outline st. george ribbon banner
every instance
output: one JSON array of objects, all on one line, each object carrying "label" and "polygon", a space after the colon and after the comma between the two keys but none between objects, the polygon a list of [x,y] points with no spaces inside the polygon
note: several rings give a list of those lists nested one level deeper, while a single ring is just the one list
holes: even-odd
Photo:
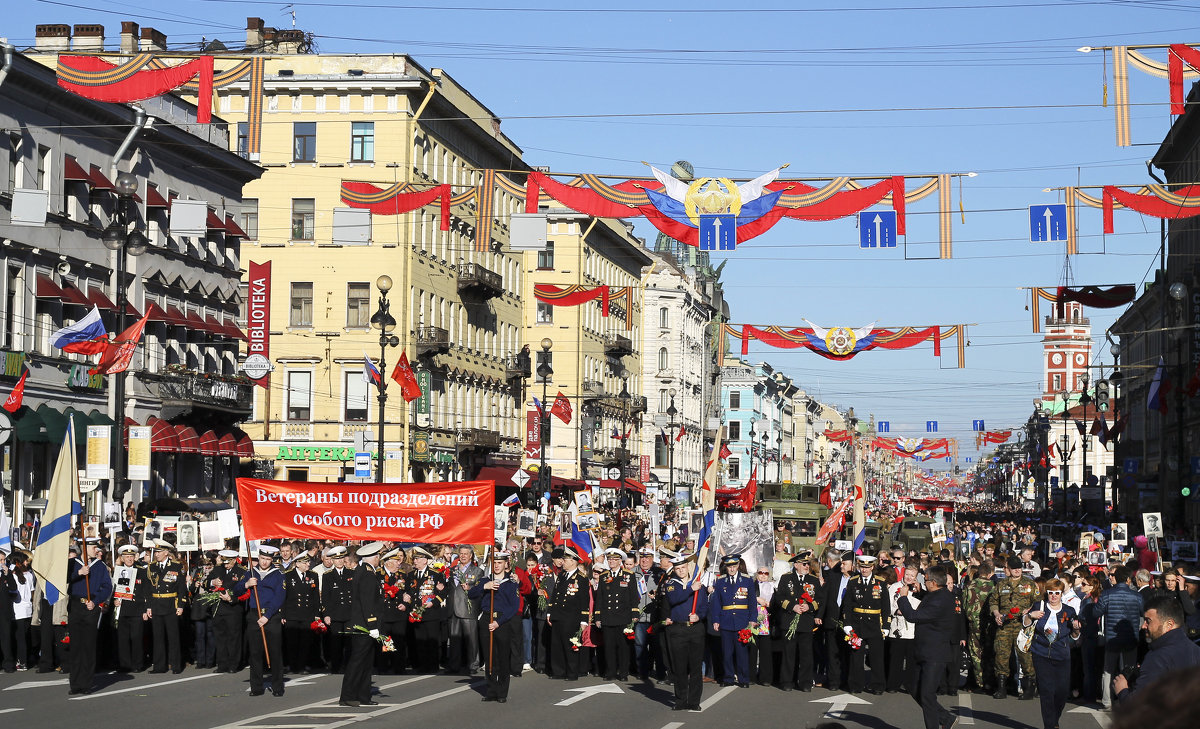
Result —
[{"label": "st. george ribbon banner", "polygon": [[493,537],[493,521],[495,501],[495,481],[477,481],[426,483],[324,483],[237,478],[238,506],[247,540],[298,538],[465,544],[491,543]]}]

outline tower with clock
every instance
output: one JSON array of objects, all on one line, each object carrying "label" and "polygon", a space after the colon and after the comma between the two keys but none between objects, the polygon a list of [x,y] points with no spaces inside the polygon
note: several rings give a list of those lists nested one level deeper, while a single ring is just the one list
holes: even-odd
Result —
[{"label": "tower with clock", "polygon": [[1063,391],[1078,392],[1082,389],[1081,376],[1088,371],[1092,344],[1090,320],[1083,316],[1083,307],[1078,302],[1068,302],[1064,305],[1063,316],[1059,317],[1057,311],[1045,318],[1043,345],[1043,401],[1052,401]]}]

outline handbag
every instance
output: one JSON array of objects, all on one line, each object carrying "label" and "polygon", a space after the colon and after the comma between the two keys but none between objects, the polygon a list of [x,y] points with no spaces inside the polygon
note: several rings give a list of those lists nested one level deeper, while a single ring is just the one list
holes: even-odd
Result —
[{"label": "handbag", "polygon": [[1022,628],[1018,634],[1016,644],[1019,651],[1023,653],[1029,653],[1031,649],[1037,621],[1034,621],[1030,626]]}]

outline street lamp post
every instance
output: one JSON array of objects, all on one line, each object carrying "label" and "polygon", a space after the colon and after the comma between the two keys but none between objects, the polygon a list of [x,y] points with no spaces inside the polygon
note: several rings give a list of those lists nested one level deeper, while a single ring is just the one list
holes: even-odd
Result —
[{"label": "street lamp post", "polygon": [[776,436],[777,452],[777,483],[782,484],[782,461],[783,457],[782,448],[782,429]]},{"label": "street lamp post", "polygon": [[380,378],[377,386],[379,409],[378,432],[378,459],[376,473],[376,482],[384,483],[385,447],[385,407],[387,399],[386,384],[386,348],[399,346],[399,338],[392,333],[396,326],[396,320],[390,313],[390,303],[388,299],[388,293],[393,284],[391,277],[385,274],[377,277],[376,286],[380,293],[378,310],[372,315],[370,323],[379,330],[380,360],[379,364]]},{"label": "street lamp post", "polygon": [[[627,484],[626,475],[629,459],[628,441],[629,429],[621,440],[621,474],[618,496],[618,528],[622,527],[622,507]],[[631,398],[628,388],[628,382],[629,372],[623,366],[619,373],[622,383],[622,389],[619,395],[623,405],[623,411],[625,416],[624,423],[627,428],[631,428],[630,402]]]},{"label": "street lamp post", "polygon": [[1068,456],[1069,452],[1069,433],[1068,428],[1069,420],[1068,416],[1069,406],[1069,391],[1064,389],[1061,393],[1063,400],[1063,408],[1062,415],[1063,431],[1060,455],[1061,467],[1060,497],[1061,503],[1061,511],[1064,517],[1066,514],[1066,497],[1069,474]]},{"label": "street lamp post", "polygon": [[539,491],[537,502],[540,508],[542,498],[550,489],[551,480],[546,466],[546,446],[549,436],[550,424],[545,404],[549,379],[553,374],[549,354],[553,344],[552,340],[544,337],[541,341],[542,355],[536,369],[537,377],[542,380],[543,388],[542,408],[539,409],[540,426],[539,483]]},{"label": "street lamp post", "polygon": [[[1182,327],[1175,333],[1175,344],[1177,368],[1176,401],[1177,420],[1176,457],[1176,494],[1182,494],[1186,484],[1187,475],[1190,468],[1185,466],[1184,437],[1184,410],[1186,403],[1184,392],[1186,388],[1184,350],[1185,335],[1183,309],[1183,303],[1188,297],[1188,287],[1180,282],[1174,282],[1167,291],[1173,302],[1173,317],[1177,326]],[[1160,503],[1162,515],[1172,521],[1166,505],[1166,490],[1160,477],[1160,493],[1163,497]]]},{"label": "street lamp post", "polygon": [[675,405],[675,397],[678,392],[672,387],[669,391],[670,403],[666,412],[669,418],[668,433],[667,441],[669,465],[669,499],[674,500],[673,456],[674,446],[676,438],[676,416],[678,412]]},{"label": "street lamp post", "polygon": [[1091,428],[1088,418],[1087,408],[1092,399],[1087,390],[1089,379],[1087,372],[1080,375],[1081,389],[1081,395],[1080,402],[1083,409],[1083,421],[1085,429],[1081,435],[1082,447],[1082,466],[1079,496],[1077,505],[1081,514],[1085,513],[1084,508],[1083,489],[1089,486],[1087,458],[1091,437]]},{"label": "street lamp post", "polygon": [[[116,330],[119,336],[126,329],[126,311],[128,304],[126,282],[127,256],[141,256],[146,250],[148,242],[144,234],[136,228],[130,231],[132,199],[138,188],[138,178],[130,172],[118,174],[114,183],[118,199],[114,219],[102,233],[102,243],[108,249],[116,252],[116,274],[114,286],[116,294]],[[115,456],[113,460],[114,474],[112,493],[117,501],[121,500],[126,490],[125,480],[127,463],[124,434],[125,430],[125,390],[126,372],[121,372],[113,379],[115,432],[112,440]]]}]

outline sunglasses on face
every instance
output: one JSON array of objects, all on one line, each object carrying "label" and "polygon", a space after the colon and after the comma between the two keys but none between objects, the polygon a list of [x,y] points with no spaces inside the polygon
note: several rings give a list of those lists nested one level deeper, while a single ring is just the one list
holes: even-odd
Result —
[{"label": "sunglasses on face", "polygon": [[769,576],[770,573],[767,571],[760,571],[756,573],[759,575],[765,575]]},{"label": "sunglasses on face", "polygon": [[1047,591],[1047,595],[1061,595],[1063,591],[1059,590],[1054,590],[1050,591]]}]

